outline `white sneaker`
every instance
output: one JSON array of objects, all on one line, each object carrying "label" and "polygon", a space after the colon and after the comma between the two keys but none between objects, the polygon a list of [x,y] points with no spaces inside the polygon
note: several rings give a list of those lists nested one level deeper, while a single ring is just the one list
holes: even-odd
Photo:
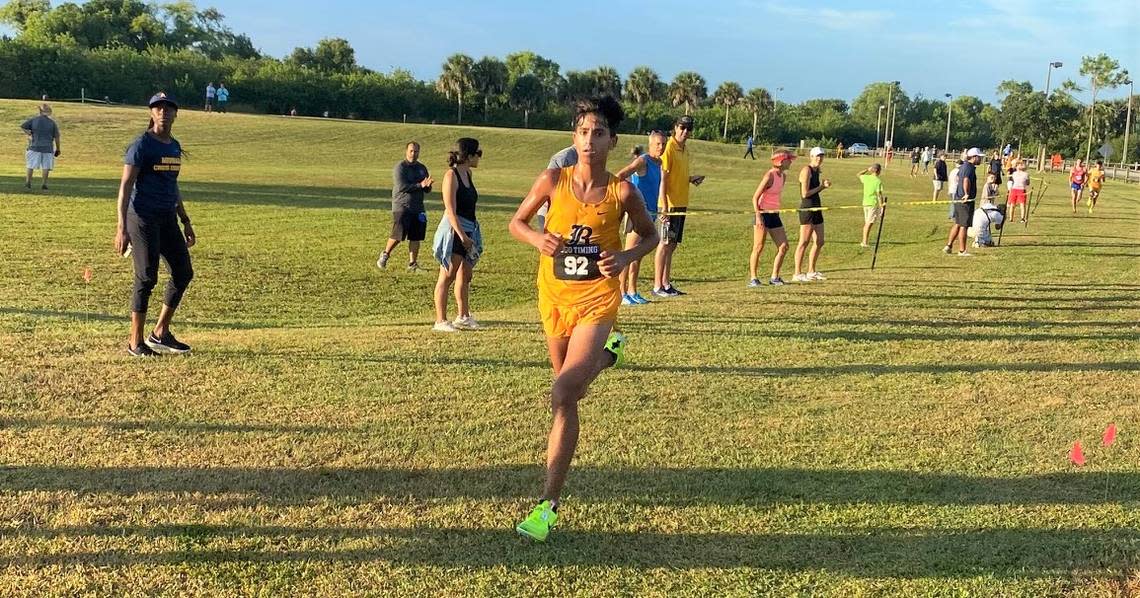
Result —
[{"label": "white sneaker", "polygon": [[811,282],[811,279],[807,275],[803,274],[797,274],[793,276],[793,282],[804,283]]},{"label": "white sneaker", "polygon": [[434,325],[432,329],[434,332],[449,333],[454,333],[459,331],[451,322],[443,321],[445,322],[438,322]]},{"label": "white sneaker", "polygon": [[478,323],[472,316],[469,315],[465,317],[457,317],[452,323],[453,328],[461,330],[476,330],[480,329],[480,325]]},{"label": "white sneaker", "polygon": [[865,243],[861,243],[860,246],[862,248],[868,248],[870,247],[869,244]]},{"label": "white sneaker", "polygon": [[963,251],[956,254],[960,257],[972,257],[973,255],[967,252]]},{"label": "white sneaker", "polygon": [[390,257],[388,253],[381,253],[376,263],[377,267],[381,269],[386,269],[386,267]]},{"label": "white sneaker", "polygon": [[824,281],[828,279],[821,273],[817,271],[815,272],[811,272],[807,274],[807,278],[812,281]]},{"label": "white sneaker", "polygon": [[942,251],[943,253],[948,255],[952,253],[951,245],[947,245],[946,247],[945,245]]}]

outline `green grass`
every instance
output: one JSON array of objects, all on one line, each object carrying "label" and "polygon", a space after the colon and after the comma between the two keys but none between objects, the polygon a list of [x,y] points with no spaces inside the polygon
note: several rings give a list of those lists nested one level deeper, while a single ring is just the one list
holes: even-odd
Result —
[{"label": "green grass", "polygon": [[[583,434],[562,514],[564,525],[545,546],[529,545],[510,531],[540,490],[550,374],[534,301],[535,252],[509,239],[507,218],[551,153],[568,144],[570,134],[184,113],[175,130],[190,154],[180,181],[201,242],[192,252],[197,276],[177,317],[177,333],[196,347],[192,357],[139,363],[123,356],[131,265],[113,254],[114,198],[123,149],[146,123],[143,110],[56,105],[65,147],[50,193],[23,193],[20,134],[0,140],[7,170],[0,184],[0,595],[150,594],[261,595],[568,595],[1112,595],[1140,591],[1140,441],[1140,325],[1140,189],[1108,181],[1100,210],[1071,216],[1058,175],[1028,227],[1011,226],[1000,249],[979,250],[973,260],[941,255],[947,225],[944,206],[899,207],[889,212],[876,271],[858,244],[861,210],[828,211],[823,284],[745,289],[750,199],[764,163],[739,160],[740,147],[695,143],[695,170],[710,177],[693,198],[694,215],[675,269],[688,297],[621,312],[621,325],[630,338],[630,368],[601,375],[583,406]],[[408,138],[423,142],[425,162],[439,177],[447,145],[461,134],[479,137],[487,154],[476,176],[488,250],[473,279],[473,310],[489,329],[456,337],[430,334],[432,273],[380,272],[372,264],[387,232],[390,172]],[[856,172],[870,160],[828,161],[826,206],[858,204]],[[928,199],[929,181],[909,178],[898,163],[885,176],[892,201]],[[12,132],[34,104],[4,100],[0,116]],[[1076,469],[1065,457],[1073,440],[1082,439],[1090,464]],[[1121,427],[1117,445],[1101,449],[1099,432],[1112,420]],[[436,194],[428,201],[432,227],[441,215]]]}]

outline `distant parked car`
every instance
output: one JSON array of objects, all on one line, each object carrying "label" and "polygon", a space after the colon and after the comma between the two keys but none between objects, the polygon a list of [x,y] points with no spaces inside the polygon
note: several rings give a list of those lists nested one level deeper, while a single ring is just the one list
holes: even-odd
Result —
[{"label": "distant parked car", "polygon": [[848,155],[869,155],[872,153],[870,149],[866,144],[860,143],[855,143],[850,146],[847,151]]}]

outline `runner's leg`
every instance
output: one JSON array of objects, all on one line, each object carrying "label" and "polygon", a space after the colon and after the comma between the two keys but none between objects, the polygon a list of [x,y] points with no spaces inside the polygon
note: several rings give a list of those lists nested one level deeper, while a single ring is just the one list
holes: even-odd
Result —
[{"label": "runner's leg", "polygon": [[461,318],[470,317],[470,285],[473,272],[473,268],[470,262],[462,257],[459,261],[454,292],[457,303],[457,316]]},{"label": "runner's leg", "polygon": [[[613,360],[602,350],[606,340],[612,329],[612,322],[597,324],[586,324],[577,326],[566,344],[564,360],[556,375],[551,394],[551,407],[553,418],[547,446],[547,474],[542,499],[557,501],[562,491],[570,465],[576,449],[579,435],[578,403],[584,396],[590,384]],[[560,345],[565,339],[548,339],[553,362],[555,345]]]},{"label": "runner's leg", "polygon": [[801,224],[800,229],[799,237],[794,257],[795,273],[796,276],[802,274],[802,265],[804,254],[808,244],[811,240],[811,236],[813,231],[813,226],[810,224]]}]

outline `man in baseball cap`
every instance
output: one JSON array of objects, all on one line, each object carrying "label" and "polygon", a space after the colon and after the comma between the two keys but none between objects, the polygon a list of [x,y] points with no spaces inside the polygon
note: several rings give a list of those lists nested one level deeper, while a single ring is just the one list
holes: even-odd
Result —
[{"label": "man in baseball cap", "polygon": [[690,185],[698,186],[704,182],[704,175],[690,175],[690,155],[687,145],[695,124],[691,115],[682,115],[676,119],[672,136],[668,139],[661,157],[661,184],[658,199],[658,207],[660,231],[660,244],[655,256],[654,295],[663,298],[680,296],[685,294],[673,286],[671,277],[674,252],[683,239],[685,226],[685,215],[690,201]]},{"label": "man in baseball cap", "polygon": [[969,228],[975,208],[975,200],[977,196],[977,179],[976,166],[980,164],[985,155],[979,148],[975,147],[966,151],[966,161],[958,168],[958,176],[959,184],[956,196],[958,203],[954,203],[954,221],[951,226],[946,245],[942,251],[946,254],[952,254],[954,241],[958,241],[959,249],[957,254],[961,257],[967,257],[972,256],[966,250],[967,229]]}]

